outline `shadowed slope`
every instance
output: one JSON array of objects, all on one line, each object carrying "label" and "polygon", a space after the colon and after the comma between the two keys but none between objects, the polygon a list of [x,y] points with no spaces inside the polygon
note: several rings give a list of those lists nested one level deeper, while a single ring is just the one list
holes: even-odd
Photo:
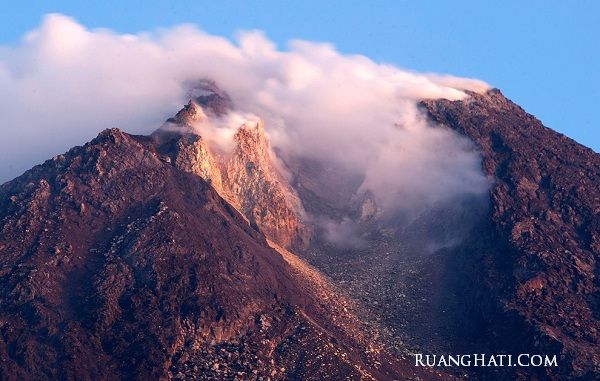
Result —
[{"label": "shadowed slope", "polygon": [[[563,353],[561,372],[587,379],[596,378],[600,375],[600,182],[600,155],[568,138],[543,126],[541,122],[507,99],[496,89],[482,95],[473,93],[464,101],[433,100],[423,102],[422,106],[432,119],[467,136],[481,149],[484,171],[495,181],[491,191],[490,231],[480,233],[490,241],[475,249],[471,259],[476,262],[470,275],[486,287],[481,291],[488,299],[498,303],[498,308],[517,313],[523,320],[524,328],[503,339],[515,345],[527,346],[539,353]],[[487,314],[486,306],[492,302],[484,302],[483,319],[496,320],[499,326],[506,324]],[[531,335],[521,342],[523,329],[531,329]]]}]

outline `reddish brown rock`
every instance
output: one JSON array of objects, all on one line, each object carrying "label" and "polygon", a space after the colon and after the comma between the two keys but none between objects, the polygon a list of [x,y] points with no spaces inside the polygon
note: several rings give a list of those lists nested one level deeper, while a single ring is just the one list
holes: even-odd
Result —
[{"label": "reddish brown rock", "polygon": [[[484,94],[471,93],[469,98],[462,101],[432,100],[423,102],[422,107],[433,120],[470,138],[481,149],[483,170],[494,181],[490,192],[491,206],[489,231],[478,233],[490,241],[471,248],[480,251],[464,258],[475,262],[467,276],[477,280],[488,299],[482,318],[495,322],[497,331],[504,328],[506,345],[538,352],[557,352],[562,355],[561,369],[547,369],[543,375],[552,379],[574,378],[584,380],[600,378],[600,155],[568,138],[543,126],[541,122],[503,96],[499,90],[493,89]],[[514,320],[497,319],[489,305],[494,303],[497,308],[515,316]],[[511,326],[516,321],[522,322]]]},{"label": "reddish brown rock", "polygon": [[240,126],[235,126],[237,130],[231,143],[233,147],[231,152],[225,152],[218,146],[209,144],[201,135],[202,131],[201,123],[209,118],[198,103],[190,101],[176,116],[153,134],[156,140],[159,150],[164,154],[179,168],[197,175],[210,182],[217,192],[254,224],[270,239],[288,248],[306,248],[310,238],[310,230],[304,222],[304,210],[296,193],[282,175],[281,166],[272,150],[266,137],[262,121],[256,122],[247,122]]},{"label": "reddish brown rock", "polygon": [[313,281],[307,280],[267,244],[266,240],[201,177],[178,169],[156,150],[152,138],[131,136],[115,129],[105,131],[91,142],[48,161],[0,187],[0,377],[7,380],[82,379],[129,379],[154,380],[171,378],[208,380],[309,379],[435,379],[432,375],[380,353],[365,353],[369,344],[349,325],[336,324],[336,316],[319,298]]}]

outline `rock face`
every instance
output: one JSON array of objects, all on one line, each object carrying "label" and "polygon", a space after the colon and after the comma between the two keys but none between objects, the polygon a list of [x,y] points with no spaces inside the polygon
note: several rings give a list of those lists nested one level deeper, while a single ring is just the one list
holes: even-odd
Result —
[{"label": "rock face", "polygon": [[245,123],[238,127],[232,140],[233,148],[231,152],[224,152],[219,147],[211,146],[201,137],[202,123],[208,120],[209,115],[215,116],[222,112],[223,107],[213,110],[214,104],[205,104],[206,114],[200,103],[192,100],[162,127],[153,134],[160,150],[171,158],[179,168],[198,175],[207,181],[229,202],[270,239],[288,248],[305,248],[311,235],[303,220],[304,211],[298,197],[277,167],[277,161],[266,137],[262,121]]},{"label": "rock face", "polygon": [[483,238],[477,243],[473,236],[470,249],[464,255],[461,270],[480,290],[467,293],[479,307],[478,318],[497,331],[497,338],[503,331],[505,348],[518,348],[538,353],[559,353],[563,358],[559,360],[560,368],[540,371],[539,378],[562,379],[568,376],[583,380],[600,379],[600,155],[568,138],[543,126],[541,122],[504,97],[499,90],[491,90],[483,95],[472,93],[470,98],[462,101],[433,100],[423,102],[421,106],[433,120],[472,139],[481,150],[484,171],[495,181],[490,193],[491,206],[489,226],[473,233]]},{"label": "rock face", "polygon": [[302,206],[295,192],[281,175],[274,165],[275,159],[266,139],[263,125],[260,121],[255,124],[246,124],[240,127],[234,136],[235,146],[231,155],[225,166],[227,188],[236,196],[242,212],[252,222],[258,225],[267,237],[284,246],[289,247],[301,248],[307,246],[309,233],[307,228],[302,221],[303,213]]},{"label": "rock face", "polygon": [[0,187],[0,376],[4,380],[83,379],[129,379],[152,380],[171,378],[227,380],[294,379],[433,379],[428,373],[415,373],[412,367],[375,350],[353,327],[352,318],[327,305],[297,260],[288,252],[285,259],[270,247],[262,234],[256,230],[203,179],[180,169],[155,147],[153,138],[131,136],[114,129],[105,131],[91,142],[50,160]]}]

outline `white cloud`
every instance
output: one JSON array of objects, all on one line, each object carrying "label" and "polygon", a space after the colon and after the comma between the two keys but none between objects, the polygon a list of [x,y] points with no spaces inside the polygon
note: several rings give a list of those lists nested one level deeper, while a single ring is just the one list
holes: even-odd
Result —
[{"label": "white cloud", "polygon": [[263,119],[273,144],[290,155],[304,155],[335,162],[365,175],[364,188],[372,188],[381,200],[392,204],[399,196],[411,203],[429,202],[461,192],[479,192],[486,187],[485,180],[480,173],[478,157],[467,142],[447,131],[431,128],[416,109],[416,101],[423,98],[461,99],[466,96],[461,90],[485,91],[489,86],[477,80],[412,72],[373,62],[365,56],[339,54],[332,45],[298,40],[291,41],[287,50],[281,51],[259,31],[241,32],[236,42],[207,34],[190,25],[134,35],[121,35],[108,30],[89,30],[66,16],[52,14],[46,16],[40,27],[26,35],[18,45],[0,47],[0,124],[3,135],[0,145],[0,182],[8,180],[35,164],[88,140],[104,128],[118,127],[132,133],[149,133],[184,104],[188,83],[204,78],[212,79],[230,94],[239,112],[257,115]]}]

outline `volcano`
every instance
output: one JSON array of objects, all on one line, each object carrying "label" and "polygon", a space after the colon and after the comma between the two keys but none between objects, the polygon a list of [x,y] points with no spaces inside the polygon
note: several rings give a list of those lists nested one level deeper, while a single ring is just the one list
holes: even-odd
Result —
[{"label": "volcano", "polygon": [[[292,157],[271,147],[263,120],[249,120],[237,126],[228,150],[215,144],[202,133],[202,127],[236,109],[232,99],[212,81],[199,81],[185,107],[149,136],[130,135],[116,128],[103,131],[94,140],[38,165],[0,188],[0,377],[9,380],[49,379],[348,380],[451,380],[455,379],[590,380],[600,377],[600,155],[549,129],[495,89],[482,93],[469,92],[464,100],[423,100],[418,107],[435,128],[451,131],[470,141],[482,158],[481,171],[490,181],[489,192],[433,205],[415,218],[400,220],[394,215],[384,215],[373,193],[359,192],[362,179],[340,168],[308,157]],[[415,366],[413,354],[437,352],[557,354],[558,367],[482,369],[429,369]]]}]

